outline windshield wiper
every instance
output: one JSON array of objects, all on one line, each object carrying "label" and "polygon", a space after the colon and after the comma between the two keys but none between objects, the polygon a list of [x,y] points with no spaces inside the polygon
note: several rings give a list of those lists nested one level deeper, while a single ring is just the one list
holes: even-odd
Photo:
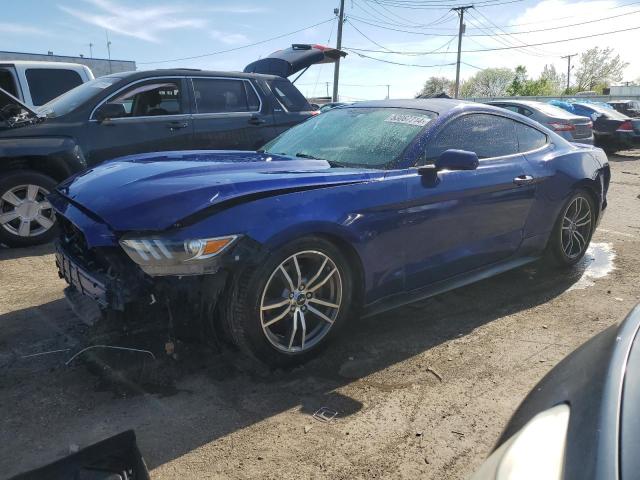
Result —
[{"label": "windshield wiper", "polygon": [[331,167],[340,168],[345,168],[348,166],[344,164],[333,160],[324,159],[308,154],[300,152],[298,152],[295,156],[299,158],[322,160],[326,161]]},{"label": "windshield wiper", "polygon": [[294,155],[299,158],[311,159],[320,160],[325,160],[312,155],[301,152],[299,152]]}]

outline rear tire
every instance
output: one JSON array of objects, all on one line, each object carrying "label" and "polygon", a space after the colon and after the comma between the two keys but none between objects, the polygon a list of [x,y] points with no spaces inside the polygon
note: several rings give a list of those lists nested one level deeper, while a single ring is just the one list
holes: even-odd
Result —
[{"label": "rear tire", "polygon": [[224,309],[224,321],[233,343],[245,353],[273,367],[286,367],[304,363],[319,353],[335,336],[345,322],[352,306],[353,276],[346,257],[333,243],[316,236],[302,238],[289,243],[271,253],[260,265],[246,269],[234,278]]},{"label": "rear tire", "polygon": [[547,247],[549,260],[556,265],[562,267],[572,266],[582,259],[590,243],[596,220],[596,209],[591,195],[585,189],[578,189],[565,203],[555,224]]},{"label": "rear tire", "polygon": [[38,172],[27,170],[12,170],[0,176],[0,242],[12,247],[23,247],[41,244],[50,241],[56,233],[55,213],[45,197],[55,189],[58,182],[50,177]]}]

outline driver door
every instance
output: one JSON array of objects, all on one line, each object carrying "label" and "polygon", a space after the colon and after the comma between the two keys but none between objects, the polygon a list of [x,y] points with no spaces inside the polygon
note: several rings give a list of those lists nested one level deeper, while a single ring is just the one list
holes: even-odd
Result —
[{"label": "driver door", "polygon": [[455,149],[474,151],[481,161],[477,170],[439,171],[436,180],[421,176],[416,171],[407,177],[409,206],[402,211],[402,235],[405,240],[406,256],[405,284],[408,291],[503,260],[515,253],[522,242],[525,223],[534,198],[535,184],[526,180],[520,183],[518,179],[530,179],[530,166],[519,150],[514,121],[503,116],[483,114],[468,114],[457,118],[446,124],[428,147],[423,162],[433,162],[444,150]]},{"label": "driver door", "polygon": [[89,125],[89,140],[87,158],[90,166],[106,160],[126,155],[159,151],[184,150],[189,149],[193,140],[193,127],[188,90],[185,78],[155,78],[132,83],[109,98],[104,103],[121,105],[121,115],[98,122],[95,110]]}]

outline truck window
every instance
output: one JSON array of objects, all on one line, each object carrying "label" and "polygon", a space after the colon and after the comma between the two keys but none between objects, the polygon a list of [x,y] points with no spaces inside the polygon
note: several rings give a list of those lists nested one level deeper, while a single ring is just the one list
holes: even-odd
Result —
[{"label": "truck window", "polygon": [[6,69],[0,68],[0,87],[7,92],[17,98],[19,97],[16,87],[15,81],[11,72]]},{"label": "truck window", "polygon": [[83,83],[82,79],[76,71],[64,69],[51,69],[34,68],[25,70],[26,77],[34,106],[40,106]]}]

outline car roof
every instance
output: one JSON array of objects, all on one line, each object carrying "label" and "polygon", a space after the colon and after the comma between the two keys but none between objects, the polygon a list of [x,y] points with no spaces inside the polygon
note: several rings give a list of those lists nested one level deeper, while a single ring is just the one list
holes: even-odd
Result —
[{"label": "car roof", "polygon": [[532,100],[517,100],[503,99],[501,100],[493,100],[486,103],[493,105],[503,103],[507,103],[519,105],[528,106],[534,108],[540,105],[545,103],[543,102]]},{"label": "car roof", "polygon": [[79,63],[67,62],[42,61],[20,60],[0,60],[0,65],[13,65],[27,67],[31,66],[41,68],[53,68],[80,69],[90,69],[87,66]]},{"label": "car roof", "polygon": [[138,71],[124,72],[113,74],[108,76],[124,78],[128,80],[133,80],[163,76],[188,76],[211,77],[221,77],[255,79],[257,78],[265,80],[284,79],[278,76],[253,73],[248,73],[233,71],[215,71],[185,68],[173,68],[171,69],[159,69]]},{"label": "car roof", "polygon": [[461,106],[469,106],[471,105],[478,106],[482,105],[474,102],[453,99],[433,98],[431,99],[415,99],[393,100],[387,100],[365,101],[355,103],[348,106],[360,108],[362,107],[381,108],[400,108],[426,110],[440,114]]}]

